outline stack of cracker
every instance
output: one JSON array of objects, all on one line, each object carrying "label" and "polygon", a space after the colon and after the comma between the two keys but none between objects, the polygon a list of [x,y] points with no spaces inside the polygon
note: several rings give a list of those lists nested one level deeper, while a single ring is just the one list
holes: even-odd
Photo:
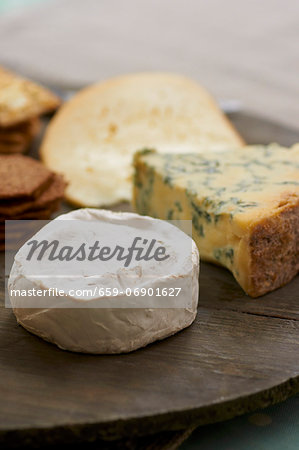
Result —
[{"label": "stack of cracker", "polygon": [[43,114],[56,110],[61,103],[59,98],[46,89],[28,80],[22,78],[0,67],[0,153],[23,153],[28,149],[34,137],[38,134],[40,127],[40,121],[39,117]]},{"label": "stack of cracker", "polygon": [[66,184],[61,176],[50,171],[39,162],[29,157],[21,155],[0,155],[0,249],[4,250],[5,228],[5,220],[42,219],[49,219],[52,213],[57,210],[63,197]]}]

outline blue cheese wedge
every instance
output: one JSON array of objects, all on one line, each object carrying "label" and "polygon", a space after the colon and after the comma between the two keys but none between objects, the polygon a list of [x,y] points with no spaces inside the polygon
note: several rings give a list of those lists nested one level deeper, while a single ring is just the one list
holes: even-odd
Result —
[{"label": "blue cheese wedge", "polygon": [[249,146],[234,150],[228,150],[206,154],[160,154],[151,150],[144,150],[136,154],[134,162],[135,172],[133,205],[138,213],[164,219],[193,219],[193,238],[198,246],[202,259],[225,267],[230,270],[245,292],[253,297],[257,297],[288,283],[299,271],[299,144],[288,149],[273,144],[268,146]]}]

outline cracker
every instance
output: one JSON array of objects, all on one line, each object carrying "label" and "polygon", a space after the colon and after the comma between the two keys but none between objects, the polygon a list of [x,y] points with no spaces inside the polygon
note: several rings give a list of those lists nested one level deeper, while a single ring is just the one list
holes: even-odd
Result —
[{"label": "cracker", "polygon": [[21,136],[31,136],[36,134],[39,130],[41,125],[41,121],[38,117],[34,117],[34,118],[18,124],[10,126],[0,126],[0,139],[9,138],[13,138]]},{"label": "cracker", "polygon": [[27,201],[21,202],[19,201],[5,202],[5,204],[0,204],[0,216],[6,216],[6,219],[13,218],[17,215],[22,213],[28,210],[38,210],[42,209],[47,208],[55,201],[62,199],[64,194],[64,190],[66,186],[66,184],[63,179],[62,176],[55,174],[49,187],[36,199],[32,201]]},{"label": "cracker", "polygon": [[45,167],[39,162],[29,157],[21,155],[0,155],[0,199],[32,199],[38,197],[50,183],[53,175],[52,172]]},{"label": "cracker", "polygon": [[26,211],[26,212],[20,214],[15,217],[16,220],[25,220],[30,219],[41,220],[45,220],[50,219],[51,215],[60,208],[60,201],[54,201],[53,203],[46,208],[41,209],[37,210],[35,209]]},{"label": "cracker", "polygon": [[[13,219],[11,217],[10,220],[16,220],[16,221],[21,220],[45,220],[50,219],[51,215],[60,208],[60,200],[55,200],[45,208],[37,209],[30,209],[24,212],[14,216]],[[6,216],[0,216],[0,223],[4,224],[5,220],[9,220]]]},{"label": "cracker", "polygon": [[24,153],[28,149],[32,142],[39,132],[41,127],[41,121],[37,117],[17,125],[9,127],[0,127],[0,153],[5,153],[9,154],[16,153]]},{"label": "cracker", "polygon": [[31,81],[18,76],[0,66],[0,126],[10,126],[27,120],[40,115],[46,113],[56,110],[61,103],[61,100],[55,95],[47,89]]},{"label": "cracker", "polygon": [[26,149],[26,143],[24,139],[22,142],[8,143],[10,142],[1,142],[1,139],[0,141],[0,153],[3,154],[10,154],[8,155],[19,153],[24,153]]}]

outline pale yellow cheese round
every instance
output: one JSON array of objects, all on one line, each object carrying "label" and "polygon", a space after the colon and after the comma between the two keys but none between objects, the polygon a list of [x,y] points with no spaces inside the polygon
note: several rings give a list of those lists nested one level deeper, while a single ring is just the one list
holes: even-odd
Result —
[{"label": "pale yellow cheese round", "polygon": [[118,77],[87,88],[77,94],[59,110],[47,129],[41,149],[41,158],[49,168],[63,174],[69,183],[66,192],[67,199],[76,205],[97,207],[112,205],[122,201],[130,201],[131,195],[132,157],[135,151],[145,147],[156,148],[163,152],[195,152],[214,148],[218,149],[229,146],[239,146],[244,143],[207,92],[195,82],[181,76],[164,73],[144,73]]}]

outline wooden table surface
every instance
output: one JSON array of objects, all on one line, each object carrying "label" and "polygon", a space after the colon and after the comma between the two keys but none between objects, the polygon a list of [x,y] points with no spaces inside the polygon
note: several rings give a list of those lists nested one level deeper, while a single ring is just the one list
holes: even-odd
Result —
[{"label": "wooden table surface", "polygon": [[299,60],[298,56],[299,40],[299,2],[295,0],[256,0],[252,1],[226,0],[110,0],[40,0],[39,4],[15,12],[4,14],[0,17],[0,63],[6,64],[47,83],[68,88],[81,86],[91,82],[126,72],[161,70],[179,72],[193,77],[202,83],[219,99],[238,99],[245,109],[276,120],[289,126],[299,128]]},{"label": "wooden table surface", "polygon": [[[299,3],[293,0],[270,0],[243,2],[236,0],[133,0],[104,0],[100,2],[96,0],[40,0],[41,5],[0,15],[0,64],[7,65],[48,84],[68,89],[77,88],[91,82],[126,72],[153,70],[164,70],[178,72],[195,78],[209,89],[218,99],[235,99],[244,109],[275,120],[292,128],[299,128],[298,78],[299,72]],[[244,127],[245,122],[237,117],[240,123],[244,137],[256,142],[277,141],[278,131],[282,143],[293,143],[297,134],[269,122],[266,134],[259,121],[251,116],[250,125]],[[153,449],[158,445],[169,448],[184,438],[184,432],[165,434],[153,439]],[[277,305],[273,310],[271,305],[264,305],[266,309],[263,314],[269,314],[274,321],[286,320],[298,326],[294,319],[295,303],[289,317],[280,317],[285,307]],[[261,316],[258,303],[252,304],[247,302],[244,307],[249,308],[245,316]],[[145,448],[145,441],[141,440],[136,446]],[[230,306],[235,309],[235,299]],[[119,448],[124,448],[121,440]]]},{"label": "wooden table surface", "polygon": [[[59,443],[82,444],[87,441],[97,441],[99,448],[164,448],[175,448],[195,426],[219,421],[281,401],[299,391],[299,368],[297,355],[299,346],[299,276],[286,286],[258,299],[252,299],[246,296],[226,269],[202,263],[200,278],[200,300],[197,318],[192,326],[170,338],[126,355],[82,355],[63,351],[29,333],[17,324],[11,310],[4,307],[3,253],[0,276],[0,383],[1,397],[0,420],[0,445],[20,446],[25,444],[52,448]],[[266,141],[269,134],[275,136],[276,141],[289,145],[299,137],[297,132],[245,114],[236,114],[232,118],[242,135],[249,141]]]},{"label": "wooden table surface", "polygon": [[297,357],[299,345],[298,276],[285,287],[256,300],[247,298],[227,270],[207,264],[202,264],[200,279],[201,292],[197,318],[192,326],[170,338],[126,355],[84,355],[63,351],[29,333],[17,324],[11,310],[3,307],[3,274],[1,278],[0,321],[0,374],[1,378],[0,443],[3,447],[27,445],[41,446],[65,443],[80,443],[97,439],[108,441],[131,440],[143,436],[150,440],[149,435],[182,430],[227,419],[283,400],[299,391],[299,369]]}]

